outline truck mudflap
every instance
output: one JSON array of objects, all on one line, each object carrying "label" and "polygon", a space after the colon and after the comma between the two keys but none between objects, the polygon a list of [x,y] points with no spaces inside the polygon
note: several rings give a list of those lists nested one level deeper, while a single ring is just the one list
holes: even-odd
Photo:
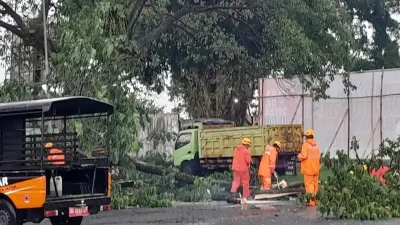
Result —
[{"label": "truck mudflap", "polygon": [[69,214],[70,217],[74,215],[79,216],[86,216],[92,214],[96,214],[100,211],[108,211],[111,209],[110,205],[111,201],[111,197],[109,197],[104,194],[86,194],[84,195],[63,196],[57,197],[47,197],[46,201],[44,204],[45,217],[57,216],[61,214]]}]

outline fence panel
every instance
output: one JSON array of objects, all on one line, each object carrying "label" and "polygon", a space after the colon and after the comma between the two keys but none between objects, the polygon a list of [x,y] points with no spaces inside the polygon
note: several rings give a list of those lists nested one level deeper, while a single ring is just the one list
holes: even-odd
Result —
[{"label": "fence panel", "polygon": [[[377,149],[382,138],[396,139],[400,134],[400,69],[391,69],[387,70],[378,70],[350,73],[350,80],[358,89],[351,91],[349,97],[345,92],[341,76],[336,75],[327,92],[330,98],[325,100],[313,101],[308,92],[303,93],[301,85],[298,79],[287,81],[277,81],[268,78],[260,79],[259,85],[260,107],[260,124],[303,124],[305,129],[311,128],[315,130],[317,140],[323,152],[329,151],[334,155],[336,151],[342,149],[347,150],[352,136],[356,136],[360,143],[359,156],[363,158],[369,156],[373,149]],[[355,158],[354,152],[350,151],[350,157]]]}]

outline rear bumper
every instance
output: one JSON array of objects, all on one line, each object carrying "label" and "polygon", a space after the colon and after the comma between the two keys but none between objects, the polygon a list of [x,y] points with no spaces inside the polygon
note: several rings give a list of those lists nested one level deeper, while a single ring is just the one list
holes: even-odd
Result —
[{"label": "rear bumper", "polygon": [[47,199],[45,203],[44,204],[44,210],[48,211],[49,210],[63,209],[71,207],[82,206],[89,206],[89,208],[93,208],[92,207],[96,208],[103,205],[110,205],[111,201],[111,197],[108,197],[104,195],[100,196],[88,195],[81,195],[79,196],[69,196],[63,197],[65,196],[51,198]]}]

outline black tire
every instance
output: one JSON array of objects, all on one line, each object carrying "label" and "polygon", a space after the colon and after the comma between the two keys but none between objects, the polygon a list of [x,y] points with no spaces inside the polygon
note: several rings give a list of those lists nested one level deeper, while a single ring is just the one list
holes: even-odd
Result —
[{"label": "black tire", "polygon": [[251,166],[256,169],[257,172],[261,161],[261,158],[259,157],[252,157],[252,160],[253,164],[252,162]]},{"label": "black tire", "polygon": [[191,160],[192,161],[185,161],[181,164],[180,168],[180,172],[185,173],[191,175],[196,175],[196,167],[195,162]]},{"label": "black tire", "polygon": [[0,225],[21,225],[23,221],[17,220],[16,212],[14,208],[9,201],[2,199],[0,199]]},{"label": "black tire", "polygon": [[70,217],[62,216],[58,216],[56,217],[51,217],[49,218],[52,225],[81,225],[83,218],[84,217]]}]

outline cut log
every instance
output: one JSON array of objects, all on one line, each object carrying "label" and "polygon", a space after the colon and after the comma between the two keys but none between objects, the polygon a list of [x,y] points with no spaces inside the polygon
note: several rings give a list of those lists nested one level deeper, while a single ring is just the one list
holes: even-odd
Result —
[{"label": "cut log", "polygon": [[305,191],[305,189],[301,187],[299,188],[290,188],[280,189],[262,190],[257,190],[252,193],[253,195],[264,194],[275,194],[288,193],[293,192],[300,193],[304,193]]},{"label": "cut log", "polygon": [[286,196],[296,195],[300,192],[289,192],[287,193],[271,194],[259,194],[254,196],[254,199],[257,200],[268,199],[281,197]]},{"label": "cut log", "polygon": [[291,182],[293,183],[288,183],[288,188],[304,188],[304,182]]},{"label": "cut log", "polygon": [[[276,200],[248,200],[247,203],[247,205],[264,204],[270,204],[268,205],[277,204],[282,204],[282,201]],[[232,199],[227,203],[234,204],[240,204],[240,199],[235,198],[237,199]]]}]

